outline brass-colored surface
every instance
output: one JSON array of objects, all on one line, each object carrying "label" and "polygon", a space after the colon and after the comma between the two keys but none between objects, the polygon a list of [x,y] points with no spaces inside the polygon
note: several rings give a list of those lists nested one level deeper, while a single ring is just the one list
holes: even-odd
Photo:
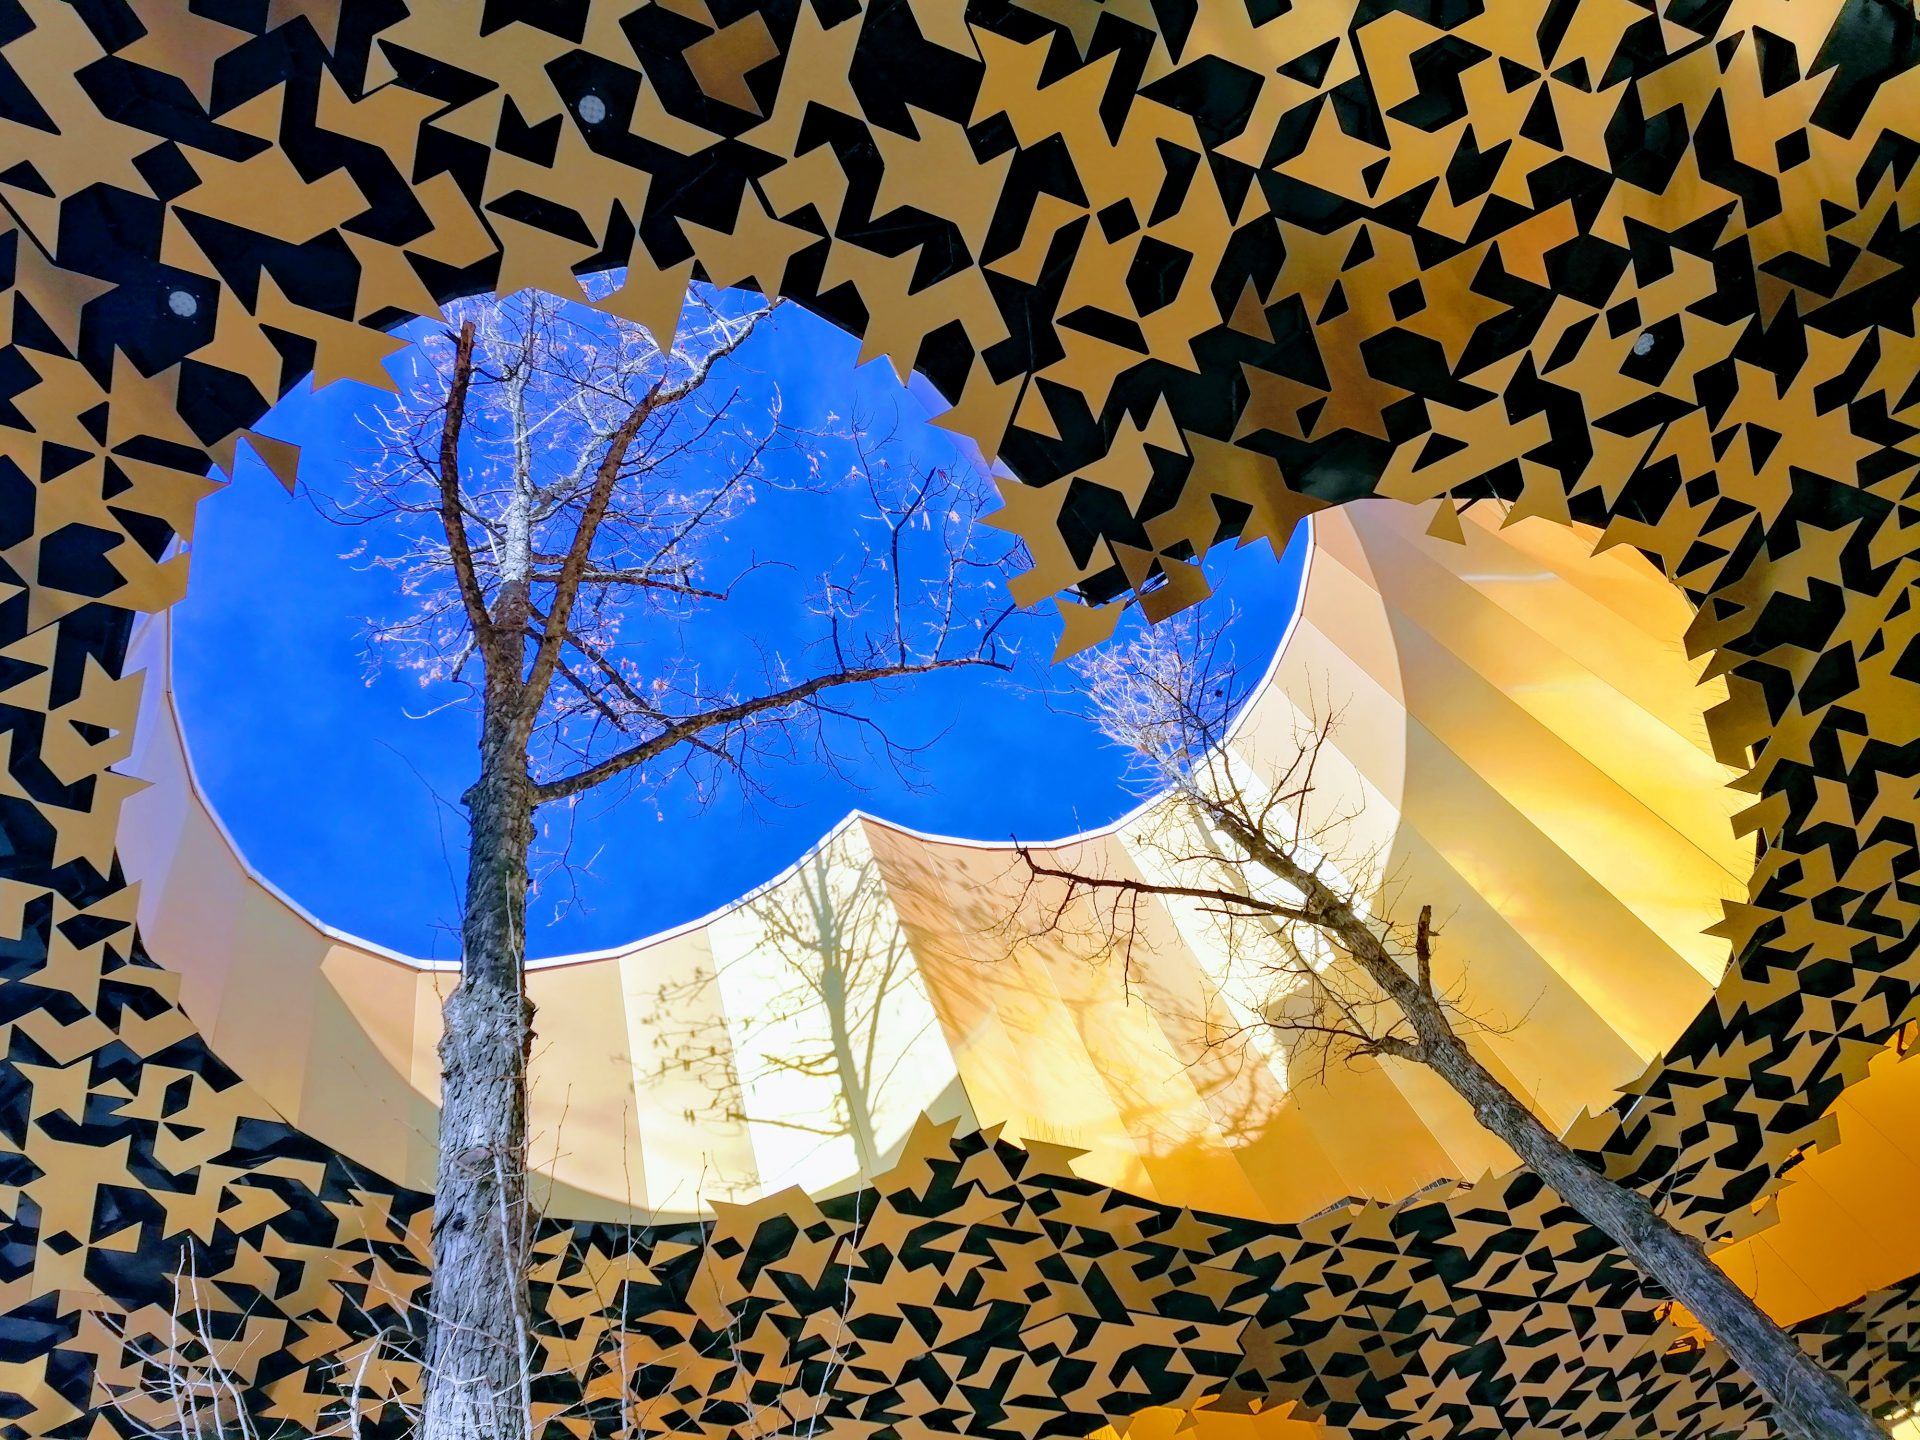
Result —
[{"label": "brass-colored surface", "polygon": [[[695,1218],[711,1201],[750,1201],[793,1184],[819,1195],[872,1179],[923,1112],[1083,1150],[1076,1173],[1160,1201],[1276,1221],[1297,1219],[1350,1196],[1390,1202],[1439,1180],[1510,1167],[1513,1159],[1425,1072],[1392,1061],[1319,1071],[1314,1055],[1211,1042],[1204,1024],[1233,1025],[1227,958],[1198,916],[1159,910],[1129,998],[1089,933],[1032,938],[1025,868],[1007,847],[939,839],[857,816],[771,886],[706,920],[609,954],[544,961],[529,979],[542,1030],[532,1074],[534,1149],[556,1213],[597,1220]],[[1414,511],[1376,502],[1320,516],[1296,624],[1232,743],[1257,768],[1293,742],[1297,695],[1343,696],[1347,715],[1321,767],[1328,811],[1358,811],[1342,848],[1379,855],[1393,885],[1437,905],[1471,1010],[1501,1029],[1482,1037],[1489,1061],[1562,1127],[1634,1078],[1709,995],[1720,947],[1703,933],[1737,891],[1744,854],[1729,825],[1725,772],[1704,749],[1697,670],[1666,641],[1684,605],[1636,556],[1590,557],[1580,537],[1534,522],[1498,533],[1471,511],[1465,545],[1426,544]],[[164,622],[133,643],[145,707],[128,771],[148,783],[123,806],[118,850],[141,895],[137,919],[149,953],[182,980],[181,1004],[222,1058],[286,1121],[398,1184],[431,1188],[439,1008],[452,976],[324,929],[247,870],[192,781],[170,697]],[[1154,865],[1164,806],[1150,805],[1115,827],[1054,846],[1073,867]]]},{"label": "brass-colored surface", "polygon": [[[1109,628],[1096,605],[1131,587],[1161,616],[1206,594],[1193,560],[1228,539],[1284,541],[1301,516],[1369,494],[1419,503],[1416,529],[1474,544],[1481,511],[1583,523],[1653,559],[1694,612],[1654,633],[1726,684],[1706,737],[1738,777],[1745,893],[1698,949],[1689,916],[1718,891],[1620,852],[1628,803],[1707,816],[1700,856],[1722,853],[1708,794],[1655,793],[1652,728],[1596,726],[1584,770],[1497,743],[1510,710],[1559,735],[1519,679],[1549,659],[1528,604],[1426,622],[1418,596],[1348,658],[1408,711],[1405,773],[1484,777],[1657,940],[1634,975],[1574,956],[1580,927],[1534,911],[1520,928],[1566,997],[1502,1062],[1562,1074],[1553,1024],[1602,1015],[1592,1074],[1557,1080],[1556,1117],[1648,1055],[1624,1102],[1571,1127],[1593,1156],[1740,1259],[1782,1314],[1825,1305],[1806,1337],[1875,1404],[1913,1399],[1916,1308],[1886,1229],[1902,1148],[1859,1141],[1906,1111],[1886,1047],[1915,1016],[1920,622],[1914,611],[1916,43],[1911,7],[1887,0],[1369,6],[1208,0],[1188,11],[1143,0],[762,5],[272,0],[263,6],[33,1],[0,12],[0,562],[0,700],[6,720],[0,1326],[1,1423],[33,1437],[123,1428],[97,1388],[130,1375],[108,1320],[164,1334],[164,1259],[191,1235],[252,1340],[246,1372],[287,1416],[309,1420],[367,1325],[335,1282],[417,1293],[421,1200],[286,1124],[201,1036],[277,973],[317,1005],[326,970],[234,972],[205,1019],[175,1003],[194,978],[145,964],[115,851],[139,682],[122,676],[130,622],[182,593],[194,507],[271,400],[303,374],[383,383],[389,323],[472,287],[574,289],[577,269],[631,266],[610,307],[664,329],[689,277],[792,294],[945,394],[950,423],[1013,471],[1005,513],[1036,561],[1014,593],[1036,601],[1069,587],[1068,648]],[[1524,1178],[1303,1221],[1211,1223],[1038,1174],[1042,1162],[934,1134],[897,1184],[842,1197],[817,1225],[791,1195],[729,1213],[700,1262],[818,1327],[832,1236],[878,1224],[889,1252],[862,1271],[867,1355],[821,1391],[835,1427],[981,1434],[1093,1428],[1159,1407],[1302,1413],[1374,1435],[1685,1435],[1748,1426],[1754,1400],[1714,1350],[1667,1355],[1646,1294]],[[550,1229],[542,1332],[586,1373],[610,1255],[679,1275],[664,1235]],[[259,1083],[339,1113],[309,1056],[355,1045],[397,1067],[423,1037],[361,1025],[347,1004],[289,1032]],[[684,1407],[739,1380],[684,1352],[662,1364],[685,1384],[645,1425],[721,1432],[737,1412]],[[1459,817],[1412,809],[1394,815],[1496,910]],[[1141,1186],[1175,1184],[1104,1138],[1088,1159]],[[1865,1218],[1856,1249],[1794,1248],[1841,1212]],[[1219,1146],[1197,1180],[1209,1205],[1241,1161]],[[1387,1075],[1379,1115],[1435,1113]],[[1198,1271],[1188,1280],[1154,1237],[1166,1224]],[[264,892],[221,912],[277,925]],[[1393,569],[1415,577],[1427,551],[1408,533]],[[974,1181],[907,1204],[929,1173]],[[705,1344],[671,1284],[655,1301]],[[1459,623],[1480,638],[1465,657],[1434,633]],[[1167,1109],[1172,1134],[1205,1115],[1186,1100]],[[1584,660],[1579,619],[1552,643]],[[285,446],[249,440],[286,476]]]}]

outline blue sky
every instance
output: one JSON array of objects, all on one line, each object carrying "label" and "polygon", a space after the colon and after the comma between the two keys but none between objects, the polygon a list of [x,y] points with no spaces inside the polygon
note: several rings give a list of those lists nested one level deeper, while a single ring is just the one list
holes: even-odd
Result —
[{"label": "blue sky", "polygon": [[[390,573],[341,558],[361,537],[332,525],[250,460],[199,512],[191,588],[176,613],[176,685],[189,747],[210,799],[252,866],[328,924],[413,955],[451,958],[465,832],[457,800],[475,772],[474,719],[398,669],[366,672],[364,618],[393,615],[400,605]],[[1123,760],[1074,712],[1072,672],[1046,664],[1055,628],[1049,605],[1014,625],[1022,657],[1012,677],[981,670],[948,671],[890,691],[865,707],[899,742],[922,747],[909,785],[878,757],[856,755],[840,776],[810,765],[779,765],[761,774],[774,799],[750,802],[730,785],[702,807],[683,780],[611,804],[588,801],[575,817],[572,855],[587,862],[571,905],[551,887],[529,908],[530,952],[537,957],[614,946],[703,914],[777,874],[854,807],[912,827],[978,839],[1049,838],[1112,820],[1135,802],[1122,780]],[[790,421],[820,426],[829,414],[896,416],[903,455],[920,465],[966,463],[966,455],[882,361],[856,368],[858,341],[790,306],[742,350],[741,403],[763,403],[777,385]],[[670,639],[722,673],[742,673],[756,647],[771,644],[804,661],[805,630],[792,571],[760,572],[748,590]],[[302,482],[332,492],[366,450],[360,424],[381,392],[347,383],[291,394],[259,428],[302,445]],[[863,510],[854,493],[769,496],[730,530],[735,552],[806,557],[815,571],[848,551]],[[1236,607],[1235,642],[1242,663],[1257,668],[1273,651],[1297,600],[1299,543],[1277,567],[1263,545],[1211,559],[1215,603]]]}]

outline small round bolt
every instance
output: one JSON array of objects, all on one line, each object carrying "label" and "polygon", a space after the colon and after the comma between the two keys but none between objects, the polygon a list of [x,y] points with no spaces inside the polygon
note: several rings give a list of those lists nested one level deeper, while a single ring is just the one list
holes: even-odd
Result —
[{"label": "small round bolt", "polygon": [[1643,357],[1651,353],[1656,344],[1656,339],[1651,331],[1643,331],[1636,339],[1632,347],[1632,354],[1637,357]]},{"label": "small round bolt", "polygon": [[607,107],[605,101],[597,95],[589,93],[581,96],[577,104],[577,112],[582,122],[589,125],[596,125],[604,121],[607,115]]},{"label": "small round bolt", "polygon": [[185,289],[174,289],[169,292],[167,299],[168,308],[173,315],[183,318],[190,318],[197,314],[199,307],[197,298]]}]

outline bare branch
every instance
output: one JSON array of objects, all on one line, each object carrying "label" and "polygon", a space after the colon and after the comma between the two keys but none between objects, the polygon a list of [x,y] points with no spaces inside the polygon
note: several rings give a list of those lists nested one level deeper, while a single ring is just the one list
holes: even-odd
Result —
[{"label": "bare branch", "polygon": [[1417,982],[1421,990],[1429,996],[1433,996],[1432,967],[1432,940],[1436,933],[1432,928],[1432,904],[1423,904],[1418,917],[1416,939]]},{"label": "bare branch", "polygon": [[567,556],[552,583],[554,592],[549,602],[550,622],[545,628],[527,683],[527,692],[537,700],[544,697],[577,596],[590,553],[633,439],[659,400],[662,388],[657,381],[631,408],[621,426],[609,440],[596,472],[593,488],[583,508]]},{"label": "bare branch", "polygon": [[915,663],[855,668],[821,675],[779,691],[717,707],[701,713],[673,720],[658,734],[585,769],[534,786],[534,804],[543,805],[591,789],[710,730],[735,725],[754,716],[804,703],[824,691],[850,685],[861,685],[959,667],[984,666],[999,668],[992,659],[972,656]]},{"label": "bare branch", "polygon": [[541,639],[526,687],[536,706],[547,690],[592,548],[636,435],[658,407],[676,404],[705,384],[716,362],[734,353],[772,312],[771,305],[757,311],[696,361],[686,378],[669,386],[662,377],[635,401],[605,446],[591,493],[581,511],[571,544],[553,586],[549,607],[551,621]]},{"label": "bare branch", "polygon": [[1309,910],[1264,900],[1250,894],[1215,888],[1161,884],[1129,878],[1118,878],[1068,870],[1041,864],[1028,846],[1016,844],[1015,851],[1034,876],[1065,881],[1069,886],[1090,890],[1118,891],[1132,896],[1172,897],[1205,900],[1226,908],[1223,913],[1261,915],[1309,924],[1322,923]]},{"label": "bare branch", "polygon": [[472,320],[463,323],[456,344],[453,369],[444,409],[439,458],[440,515],[446,534],[452,568],[471,631],[485,652],[493,635],[485,598],[478,581],[465,532],[466,512],[461,493],[459,445],[465,418],[467,398],[472,379],[475,330]]}]

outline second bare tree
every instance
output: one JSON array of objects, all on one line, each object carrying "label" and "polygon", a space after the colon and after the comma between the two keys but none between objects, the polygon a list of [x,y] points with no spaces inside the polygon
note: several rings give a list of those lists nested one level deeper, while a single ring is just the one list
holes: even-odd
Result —
[{"label": "second bare tree", "polygon": [[1257,775],[1226,746],[1228,721],[1244,694],[1223,634],[1188,615],[1083,661],[1095,721],[1168,799],[1155,821],[1167,882],[1063,868],[1026,847],[1018,851],[1030,879],[1053,889],[1039,906],[1043,926],[1091,922],[1126,964],[1141,935],[1142,902],[1195,902],[1224,928],[1229,954],[1262,967],[1271,986],[1260,1024],[1316,1049],[1322,1062],[1378,1055],[1428,1067],[1470,1106],[1475,1119],[1704,1325],[1761,1389],[1782,1432],[1799,1440],[1886,1440],[1838,1379],[1823,1369],[1709,1258],[1699,1242],[1670,1223],[1644,1195],[1594,1169],[1481,1062],[1462,1033],[1473,1021],[1434,980],[1435,929],[1429,904],[1407,925],[1373,914],[1366,886],[1325,850],[1335,830],[1309,828],[1318,762],[1333,727],[1330,717],[1310,724],[1278,773]]}]

